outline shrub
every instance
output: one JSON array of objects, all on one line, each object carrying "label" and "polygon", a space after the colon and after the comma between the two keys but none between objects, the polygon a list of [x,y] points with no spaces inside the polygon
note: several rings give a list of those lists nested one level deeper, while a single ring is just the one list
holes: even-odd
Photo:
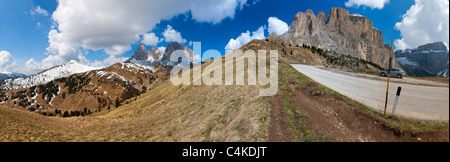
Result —
[{"label": "shrub", "polygon": [[67,111],[63,111],[65,112],[61,115],[64,117],[69,117],[69,112]]}]

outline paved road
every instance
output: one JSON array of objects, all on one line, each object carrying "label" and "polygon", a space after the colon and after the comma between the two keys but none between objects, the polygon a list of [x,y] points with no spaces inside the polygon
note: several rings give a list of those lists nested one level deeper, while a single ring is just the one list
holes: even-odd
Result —
[{"label": "paved road", "polygon": [[[391,114],[396,92],[398,86],[402,86],[402,91],[396,111],[396,115],[400,115],[409,118],[439,121],[449,121],[449,87],[443,87],[415,85],[403,83],[391,82],[390,85],[390,90],[388,103],[387,114]],[[342,94],[374,109],[380,112],[384,112],[384,107],[387,83],[383,81],[351,76],[326,70],[321,69],[317,67],[304,65],[293,64],[292,66],[300,72],[321,84]]]}]

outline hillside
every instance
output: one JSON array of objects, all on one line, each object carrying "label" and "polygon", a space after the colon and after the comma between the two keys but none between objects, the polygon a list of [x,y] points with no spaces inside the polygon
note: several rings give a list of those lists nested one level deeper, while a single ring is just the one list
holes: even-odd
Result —
[{"label": "hillside", "polygon": [[44,84],[27,88],[3,91],[0,100],[1,105],[8,107],[26,109],[43,115],[56,116],[75,116],[86,115],[117,107],[126,100],[137,96],[143,93],[166,80],[168,75],[169,67],[160,66],[148,67],[130,63],[117,63],[106,68],[75,74],[54,80]]}]

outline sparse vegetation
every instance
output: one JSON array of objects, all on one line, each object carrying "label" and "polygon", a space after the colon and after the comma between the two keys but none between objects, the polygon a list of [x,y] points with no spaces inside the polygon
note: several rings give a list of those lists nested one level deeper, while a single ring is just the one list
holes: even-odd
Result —
[{"label": "sparse vegetation", "polygon": [[39,92],[42,93],[42,99],[46,100],[48,104],[51,100],[52,102],[53,97],[54,97],[58,94],[59,90],[59,85],[58,85],[54,83],[56,82],[52,81],[48,83],[43,85],[39,85]]},{"label": "sparse vegetation", "polygon": [[81,91],[83,87],[84,87],[91,82],[91,79],[80,75],[77,75],[66,78],[65,87],[68,87],[69,91],[69,94],[74,94],[79,91]]},{"label": "sparse vegetation", "polygon": [[370,70],[369,66],[371,66],[379,70],[384,70],[382,67],[372,62],[364,60],[365,59],[358,58],[345,54],[338,53],[333,51],[324,50],[320,48],[314,47],[316,46],[311,46],[304,44],[301,46],[304,48],[310,49],[313,53],[316,53],[321,56],[325,58],[329,64],[338,66],[342,66],[359,67],[364,69],[365,70]]}]

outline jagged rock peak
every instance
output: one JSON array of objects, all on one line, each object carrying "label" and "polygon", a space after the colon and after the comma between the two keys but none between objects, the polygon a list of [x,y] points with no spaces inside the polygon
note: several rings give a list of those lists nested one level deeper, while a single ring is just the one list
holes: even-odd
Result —
[{"label": "jagged rock peak", "polygon": [[332,7],[330,10],[327,22],[327,24],[335,24],[336,21],[342,21],[346,19],[349,15],[349,11],[343,8],[336,8]]},{"label": "jagged rock peak", "polygon": [[317,16],[318,22],[322,24],[320,25],[322,25],[326,24],[326,20],[327,22],[326,17],[326,13],[324,11],[320,11]]},{"label": "jagged rock peak", "polygon": [[192,50],[190,48],[180,44],[176,42],[172,42],[167,46],[163,55],[162,61],[165,62],[170,62],[170,57],[173,52],[177,50],[184,50],[186,53],[187,58],[190,59],[190,62],[195,62],[194,54]]},{"label": "jagged rock peak", "polygon": [[135,52],[135,54],[130,58],[126,61],[124,62],[126,63],[130,63],[132,59],[137,60],[147,60],[148,58],[148,52],[144,44],[141,44]]},{"label": "jagged rock peak", "polygon": [[152,47],[149,53],[149,57],[148,60],[151,61],[157,61],[161,59],[162,57],[162,55],[158,48],[155,46],[153,47]]}]

